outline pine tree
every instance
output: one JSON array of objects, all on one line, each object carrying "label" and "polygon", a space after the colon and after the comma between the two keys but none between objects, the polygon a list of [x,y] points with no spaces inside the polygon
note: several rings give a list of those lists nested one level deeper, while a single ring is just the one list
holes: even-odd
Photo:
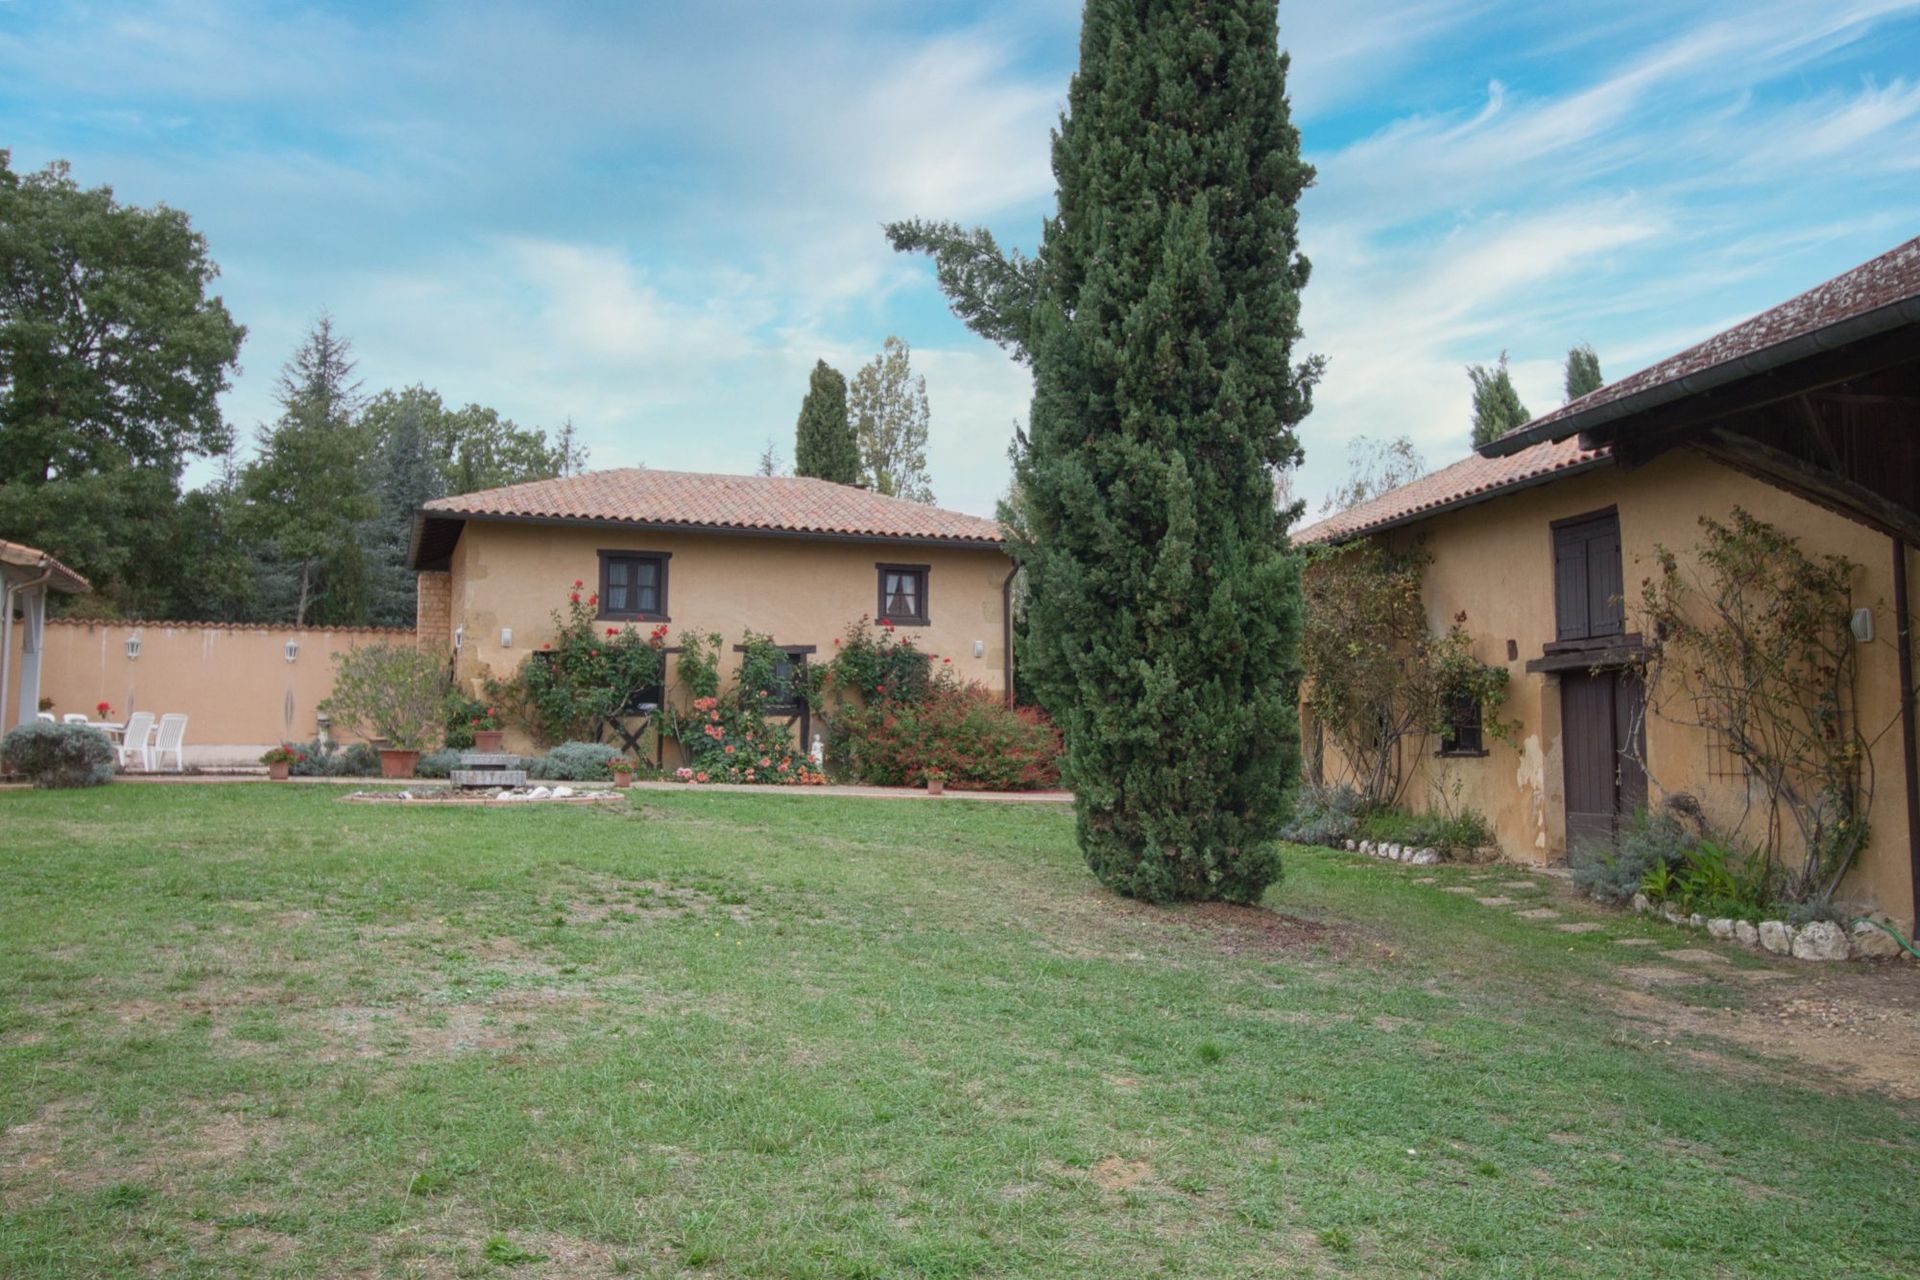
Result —
[{"label": "pine tree", "polygon": [[1298,768],[1296,649],[1301,626],[1299,568],[1274,501],[1272,469],[1298,463],[1295,428],[1307,413],[1319,362],[1293,359],[1308,265],[1298,252],[1296,203],[1312,177],[1290,118],[1273,0],[1089,0],[1068,108],[1052,145],[1059,204],[1038,257],[1043,287],[1026,330],[1037,382],[1028,441],[1015,469],[1029,532],[1015,540],[1030,577],[1026,666],[1041,703],[1064,727],[1081,849],[1100,880],[1122,893],[1158,901],[1192,899],[1256,901],[1281,872],[1275,841]]},{"label": "pine tree", "polygon": [[910,346],[898,336],[889,336],[872,362],[858,370],[848,393],[848,409],[858,444],[862,480],[877,492],[923,503],[935,501],[925,462],[930,418],[925,379],[912,373]]},{"label": "pine tree", "polygon": [[376,483],[378,513],[366,526],[363,541],[369,579],[369,619],[374,625],[413,626],[416,612],[416,577],[406,562],[415,516],[422,504],[443,494],[441,473],[430,451],[424,403],[418,398],[401,399],[378,444],[379,474]]},{"label": "pine tree", "polygon": [[859,447],[849,420],[847,382],[843,375],[820,359],[812,372],[796,426],[794,474],[851,485],[860,480]]},{"label": "pine tree", "polygon": [[1566,360],[1564,375],[1565,396],[1569,402],[1605,385],[1597,353],[1590,344],[1582,343],[1570,348]]},{"label": "pine tree", "polygon": [[1491,368],[1475,365],[1467,368],[1472,388],[1472,443],[1477,448],[1526,423],[1531,416],[1519,397],[1510,377],[1507,352],[1502,351],[1496,365]]}]

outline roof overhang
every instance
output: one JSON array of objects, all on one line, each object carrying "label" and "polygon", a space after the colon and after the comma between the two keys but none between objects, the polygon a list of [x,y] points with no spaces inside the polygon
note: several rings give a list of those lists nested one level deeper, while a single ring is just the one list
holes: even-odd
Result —
[{"label": "roof overhang", "polygon": [[665,532],[723,537],[851,543],[956,550],[1007,551],[1003,540],[920,537],[730,526],[689,523],[554,516],[513,515],[423,510],[415,515],[407,562],[415,570],[443,570],[447,567],[462,530],[468,522],[589,528],[639,532]]},{"label": "roof overhang", "polygon": [[[1613,442],[1620,425],[1677,402],[1701,399],[1762,376],[1788,372],[1789,368],[1820,356],[1873,345],[1884,348],[1897,347],[1900,332],[1920,329],[1920,296],[1911,296],[1794,336],[1783,341],[1589,408],[1549,415],[1479,447],[1485,456],[1505,456],[1542,441],[1565,439],[1579,433],[1589,448]],[[1782,396],[1798,393],[1785,389],[1783,380]]]},{"label": "roof overhang", "polygon": [[83,594],[92,591],[87,579],[44,552],[21,544],[0,540],[0,574],[12,587],[42,579],[50,590],[66,594]]}]

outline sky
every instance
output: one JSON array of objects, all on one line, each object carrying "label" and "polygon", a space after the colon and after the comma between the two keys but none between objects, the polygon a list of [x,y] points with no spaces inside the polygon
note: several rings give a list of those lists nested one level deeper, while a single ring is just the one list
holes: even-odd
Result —
[{"label": "sky", "polygon": [[[850,374],[895,333],[909,342],[931,402],[930,471],[940,504],[986,515],[1007,485],[1006,448],[1031,396],[1028,371],[950,316],[925,259],[891,252],[881,226],[910,215],[979,223],[1030,251],[1054,199],[1047,149],[1077,57],[1079,5],[1068,0],[890,2],[294,4],[0,0],[0,143],[19,172],[64,158],[81,184],[188,211],[222,271],[215,287],[248,335],[224,412],[244,437],[274,416],[273,375],[323,309],[354,345],[365,390],[420,384],[550,430],[570,417],[591,449],[591,463],[747,473],[771,439],[787,457],[809,370],[822,357]],[[1294,116],[1319,179],[1301,204],[1303,250],[1312,262],[1301,351],[1327,358],[1294,488],[1314,509],[1343,474],[1353,440],[1407,435],[1436,467],[1468,452],[1469,364],[1509,353],[1522,400],[1537,414],[1561,402],[1560,364],[1573,342],[1593,343],[1609,379],[1641,367],[1920,233],[1920,0],[1565,0],[1552,6],[1479,0],[1287,2],[1280,7]]]}]

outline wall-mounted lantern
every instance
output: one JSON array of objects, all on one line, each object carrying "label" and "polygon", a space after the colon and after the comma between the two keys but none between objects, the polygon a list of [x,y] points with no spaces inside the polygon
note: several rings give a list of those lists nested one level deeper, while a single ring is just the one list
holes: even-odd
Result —
[{"label": "wall-mounted lantern", "polygon": [[504,649],[511,648],[513,634],[511,628],[503,627],[500,632],[500,647]]},{"label": "wall-mounted lantern", "polygon": [[1850,629],[1855,640],[1861,643],[1870,643],[1874,637],[1873,615],[1870,608],[1862,607],[1853,612],[1850,622]]},{"label": "wall-mounted lantern", "polygon": [[285,642],[284,649],[285,660],[289,663],[296,661],[300,651],[300,646],[298,640],[290,639]]},{"label": "wall-mounted lantern", "polygon": [[462,649],[464,641],[464,626],[457,626],[454,631],[453,636],[453,647],[457,653]]},{"label": "wall-mounted lantern", "polygon": [[984,641],[976,639],[973,643],[973,655],[976,659],[980,659],[984,657],[985,648]]},{"label": "wall-mounted lantern", "polygon": [[137,633],[128,637],[125,644],[126,653],[129,660],[137,659],[141,651],[142,639]]}]

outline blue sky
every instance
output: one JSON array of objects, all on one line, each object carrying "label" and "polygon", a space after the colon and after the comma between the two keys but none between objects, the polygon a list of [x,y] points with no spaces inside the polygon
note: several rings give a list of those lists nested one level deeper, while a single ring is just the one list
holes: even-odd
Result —
[{"label": "blue sky", "polygon": [[[850,371],[896,332],[911,342],[932,403],[931,473],[942,504],[986,513],[1006,484],[1005,446],[1030,394],[1026,371],[951,319],[923,260],[892,255],[879,230],[886,219],[914,214],[983,222],[1028,248],[1052,199],[1046,147],[1075,60],[1079,5],[1066,0],[1009,3],[409,4],[86,3],[0,0],[0,142],[21,170],[66,157],[80,182],[189,211],[223,270],[218,290],[250,333],[226,413],[244,432],[272,415],[272,375],[322,307],[355,343],[368,389],[419,382],[545,427],[572,416],[600,464],[749,471],[770,435],[787,451],[808,369],[821,356]],[[1510,350],[1522,396],[1536,413],[1559,402],[1559,362],[1571,342],[1592,341],[1610,377],[1626,373],[1920,232],[1920,0],[1531,3],[1345,1],[1281,6],[1296,118],[1321,179],[1303,204],[1303,238],[1315,272],[1305,302],[1306,348],[1329,358],[1297,490],[1315,503],[1337,480],[1353,437],[1409,434],[1436,466],[1466,451],[1466,364]]]}]

